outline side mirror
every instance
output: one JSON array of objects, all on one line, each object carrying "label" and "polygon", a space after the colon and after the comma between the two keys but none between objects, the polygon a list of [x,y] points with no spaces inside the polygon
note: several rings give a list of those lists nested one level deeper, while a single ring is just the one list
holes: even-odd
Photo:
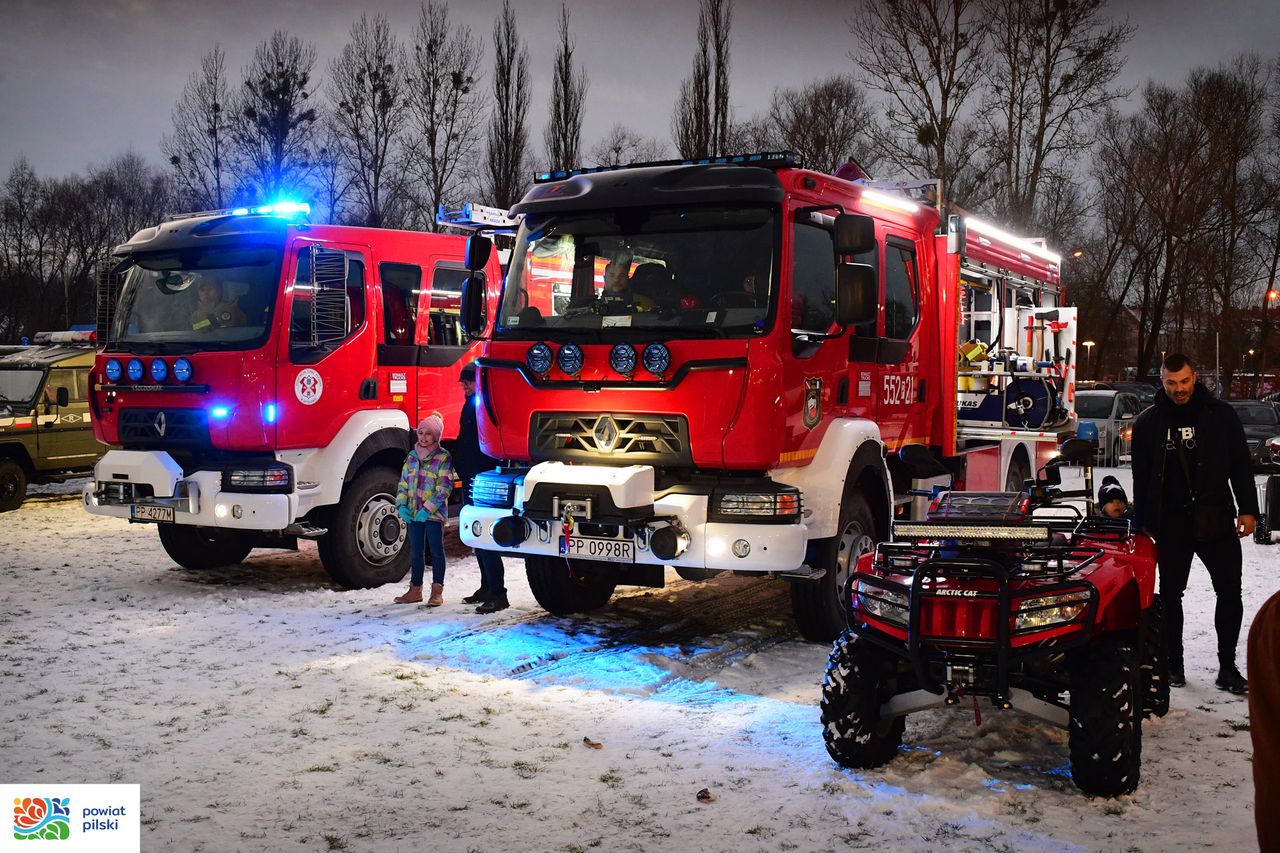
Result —
[{"label": "side mirror", "polygon": [[851,214],[842,213],[835,216],[834,241],[836,255],[843,256],[856,254],[871,250],[875,245],[875,237],[874,220],[869,216],[861,214]]},{"label": "side mirror", "polygon": [[472,274],[462,285],[460,301],[460,320],[468,336],[472,338],[478,337],[483,333],[485,324],[484,312],[485,280]]},{"label": "side mirror", "polygon": [[492,240],[482,235],[474,234],[467,239],[465,254],[465,265],[468,270],[474,272],[481,270],[487,263],[491,254],[493,246]]},{"label": "side mirror", "polygon": [[56,391],[56,402],[59,407],[64,407],[68,406],[70,401],[69,390],[67,387],[58,387]]},{"label": "side mirror", "polygon": [[836,266],[836,322],[841,325],[848,326],[875,321],[878,310],[878,291],[875,270],[870,265],[841,263]]}]

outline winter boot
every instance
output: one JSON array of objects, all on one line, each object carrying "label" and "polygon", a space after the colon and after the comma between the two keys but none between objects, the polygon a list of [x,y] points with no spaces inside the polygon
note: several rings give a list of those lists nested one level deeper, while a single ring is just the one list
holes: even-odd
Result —
[{"label": "winter boot", "polygon": [[1183,662],[1180,660],[1169,660],[1169,667],[1168,682],[1170,687],[1179,688],[1185,687],[1186,680]]},{"label": "winter boot", "polygon": [[416,586],[411,585],[406,593],[399,596],[395,597],[394,602],[399,604],[416,603],[423,601],[422,588],[421,584]]},{"label": "winter boot", "polygon": [[443,584],[437,583],[433,583],[431,587],[431,594],[425,605],[429,607],[436,607],[440,606],[444,603],[443,596]]},{"label": "winter boot", "polygon": [[507,597],[507,591],[503,589],[495,595],[482,603],[475,611],[478,614],[487,614],[506,609],[510,606]]},{"label": "winter boot", "polygon": [[491,596],[487,589],[483,585],[470,595],[466,596],[461,599],[463,603],[470,604],[479,604],[488,601]]},{"label": "winter boot", "polygon": [[1248,683],[1235,665],[1227,665],[1222,667],[1216,681],[1216,686],[1220,689],[1236,695],[1246,695],[1248,691]]}]

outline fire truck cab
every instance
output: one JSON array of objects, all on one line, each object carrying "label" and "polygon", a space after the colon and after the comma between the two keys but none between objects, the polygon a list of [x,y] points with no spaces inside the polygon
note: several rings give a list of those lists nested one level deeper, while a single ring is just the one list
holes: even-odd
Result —
[{"label": "fire truck cab", "polygon": [[[838,593],[859,555],[889,537],[892,518],[920,511],[906,491],[929,480],[899,462],[896,451],[914,443],[930,448],[940,467],[977,489],[1023,482],[1069,421],[1075,322],[1060,305],[1058,257],[1042,247],[891,191],[803,169],[790,154],[767,154],[548,175],[511,212],[522,216],[499,307],[479,362],[478,425],[485,451],[508,464],[478,476],[460,518],[461,538],[470,545],[524,555],[530,586],[541,605],[554,613],[588,609],[605,604],[618,583],[662,586],[667,565],[686,578],[704,578],[723,570],[788,578],[798,627],[809,639],[831,640],[844,625]],[[480,332],[483,293],[467,289],[463,298],[464,323]],[[558,299],[548,281],[568,282],[566,298]]]},{"label": "fire truck cab", "polygon": [[[193,569],[239,562],[254,546],[294,546],[298,537],[318,539],[320,557],[331,578],[348,589],[399,580],[409,568],[404,529],[393,508],[400,465],[412,444],[411,427],[434,409],[444,414],[446,440],[456,436],[462,400],[457,374],[475,353],[459,318],[461,282],[468,278],[462,237],[366,228],[307,224],[292,205],[196,213],[142,230],[115,250],[123,276],[102,295],[98,355],[93,371],[91,400],[96,437],[113,448],[100,461],[82,497],[87,511],[157,525],[161,542],[174,561]],[[498,292],[500,273],[496,261],[475,273],[478,286]]]}]

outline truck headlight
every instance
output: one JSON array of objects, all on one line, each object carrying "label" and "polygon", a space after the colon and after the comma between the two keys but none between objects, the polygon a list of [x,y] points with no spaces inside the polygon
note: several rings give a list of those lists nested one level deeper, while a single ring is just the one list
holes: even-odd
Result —
[{"label": "truck headlight", "polygon": [[1092,596],[1088,591],[1081,590],[1052,595],[1025,599],[1020,602],[1015,624],[1015,631],[1032,631],[1072,622],[1078,618],[1089,604]]},{"label": "truck headlight", "polygon": [[292,489],[292,469],[285,464],[267,466],[262,468],[240,468],[225,470],[222,475],[222,490],[229,492],[268,493],[289,493]]},{"label": "truck headlight", "polygon": [[714,491],[711,504],[714,520],[725,522],[792,523],[800,519],[802,508],[800,491],[793,487],[782,486],[769,489],[726,489]]},{"label": "truck headlight", "polygon": [[518,475],[500,470],[480,472],[471,481],[470,503],[479,506],[504,509],[513,508]]}]

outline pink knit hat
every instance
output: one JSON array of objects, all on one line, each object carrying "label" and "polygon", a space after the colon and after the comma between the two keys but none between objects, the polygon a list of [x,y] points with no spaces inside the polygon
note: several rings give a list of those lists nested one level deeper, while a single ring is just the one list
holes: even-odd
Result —
[{"label": "pink knit hat", "polygon": [[423,418],[418,427],[419,429],[426,428],[439,440],[442,436],[444,425],[442,416],[438,411],[434,411],[429,415]]}]

